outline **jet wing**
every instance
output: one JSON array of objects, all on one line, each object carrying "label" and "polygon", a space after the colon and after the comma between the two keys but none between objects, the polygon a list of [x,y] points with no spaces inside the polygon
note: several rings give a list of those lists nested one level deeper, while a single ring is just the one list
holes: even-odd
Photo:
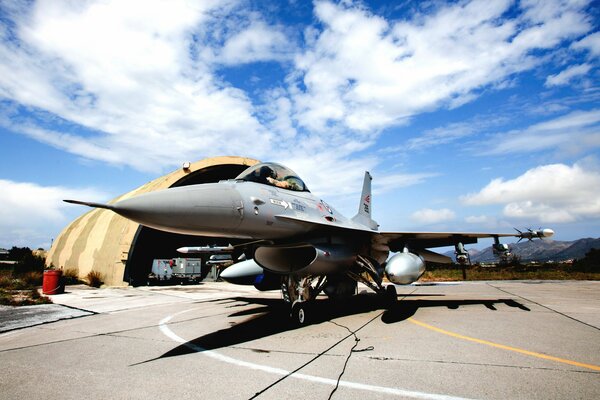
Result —
[{"label": "jet wing", "polygon": [[477,243],[478,239],[488,238],[515,237],[522,239],[530,239],[536,237],[549,237],[554,233],[546,229],[545,230],[535,231],[508,233],[472,233],[450,232],[381,232],[373,237],[373,244],[379,246],[383,249],[387,247],[394,252],[401,251],[405,247],[412,249],[422,249],[449,246],[454,246],[458,243],[467,244]]},{"label": "jet wing", "polygon": [[374,233],[374,231],[365,226],[360,225],[352,222],[344,222],[333,219],[331,221],[314,218],[307,216],[308,217],[299,218],[288,215],[275,215],[275,218],[292,222],[301,225],[313,228],[315,230],[327,230],[338,229],[363,232]]}]

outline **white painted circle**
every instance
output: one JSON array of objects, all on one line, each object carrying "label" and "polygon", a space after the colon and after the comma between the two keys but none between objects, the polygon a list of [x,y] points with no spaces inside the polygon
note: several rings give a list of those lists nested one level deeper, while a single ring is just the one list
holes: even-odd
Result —
[{"label": "white painted circle", "polygon": [[[173,318],[182,314],[195,310],[196,309],[188,309],[166,317],[159,322],[159,330],[166,336],[192,350],[206,356],[229,364],[282,376],[290,375],[290,377],[307,381],[324,384],[331,386],[335,386],[338,382],[332,379],[292,372],[282,369],[236,359],[228,356],[223,355],[212,350],[207,350],[175,334],[167,325]],[[395,388],[371,385],[347,381],[339,380],[339,386],[354,389],[362,390],[370,392],[394,395],[410,398],[421,399],[446,400],[469,400],[465,398],[446,395],[426,393]]]}]

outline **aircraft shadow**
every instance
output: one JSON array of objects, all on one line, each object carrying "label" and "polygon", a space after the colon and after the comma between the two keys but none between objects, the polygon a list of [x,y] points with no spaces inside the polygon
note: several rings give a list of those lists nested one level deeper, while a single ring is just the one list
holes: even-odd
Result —
[{"label": "aircraft shadow", "polygon": [[[229,317],[249,316],[244,322],[232,323],[230,327],[203,335],[179,346],[158,357],[160,359],[233,346],[281,333],[303,328],[294,324],[289,317],[289,306],[280,299],[271,299],[248,297],[233,297],[224,301],[233,301],[229,307],[233,310]],[[531,310],[512,299],[453,300],[435,299],[423,299],[407,300],[405,295],[400,295],[403,299],[390,307],[383,302],[381,297],[373,294],[361,294],[342,301],[320,299],[316,300],[310,309],[311,325],[319,324],[336,318],[364,313],[378,310],[382,310],[381,321],[387,324],[400,322],[413,316],[419,308],[444,307],[454,310],[462,306],[482,305],[491,311],[495,311],[497,303],[527,311]],[[236,311],[235,308],[249,305],[254,303],[258,307]],[[444,295],[421,295],[419,297]]]}]

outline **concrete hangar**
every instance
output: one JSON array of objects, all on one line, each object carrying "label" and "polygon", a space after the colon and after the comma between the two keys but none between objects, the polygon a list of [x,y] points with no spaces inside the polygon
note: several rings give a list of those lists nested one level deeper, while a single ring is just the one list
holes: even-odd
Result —
[{"label": "concrete hangar", "polygon": [[[47,255],[46,261],[48,265],[52,264],[57,268],[76,270],[80,278],[85,277],[91,270],[99,272],[107,285],[116,286],[145,282],[154,259],[168,259],[182,256],[175,249],[184,246],[197,246],[210,244],[227,245],[228,240],[166,233],[142,226],[107,209],[92,209],[68,225],[57,237]],[[152,181],[112,200],[110,203],[144,193],[174,187],[213,182],[234,178],[246,168],[259,162],[253,159],[230,156],[204,159],[184,166],[180,169]]]}]

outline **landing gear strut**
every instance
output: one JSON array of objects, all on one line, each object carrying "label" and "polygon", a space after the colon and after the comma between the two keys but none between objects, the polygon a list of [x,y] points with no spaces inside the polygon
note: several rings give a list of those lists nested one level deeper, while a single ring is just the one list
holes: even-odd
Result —
[{"label": "landing gear strut", "polygon": [[310,306],[312,302],[325,286],[326,280],[325,276],[315,277],[310,276],[304,277],[300,277],[293,275],[283,277],[281,286],[283,298],[286,302],[291,304],[291,320],[301,326],[306,325],[310,319]]},{"label": "landing gear strut", "polygon": [[[358,255],[355,265],[357,267],[355,271],[351,270],[347,272],[348,276],[356,281],[364,284],[380,295],[383,295],[386,300],[386,304],[393,305],[397,299],[396,287],[392,284],[385,286],[383,284],[383,269],[377,261],[369,257]],[[368,279],[361,274],[366,272],[372,280]]]},{"label": "landing gear strut", "polygon": [[465,280],[467,279],[466,272],[466,265],[471,265],[470,255],[468,251],[464,247],[463,243],[458,242],[455,246],[455,252],[456,260],[461,267],[462,273],[462,279]]}]

